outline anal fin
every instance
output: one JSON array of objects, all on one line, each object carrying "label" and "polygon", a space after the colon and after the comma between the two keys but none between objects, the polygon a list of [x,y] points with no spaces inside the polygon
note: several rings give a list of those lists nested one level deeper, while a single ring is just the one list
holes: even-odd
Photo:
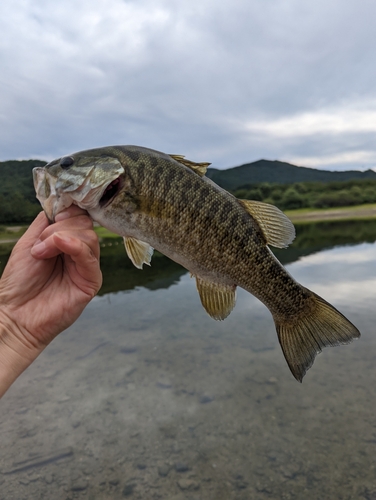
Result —
[{"label": "anal fin", "polygon": [[220,284],[204,280],[199,277],[196,277],[196,283],[202,305],[206,311],[213,319],[220,320],[224,320],[230,313],[235,306],[236,298],[236,285],[228,285]]},{"label": "anal fin", "polygon": [[151,260],[153,252],[153,248],[147,243],[136,239],[131,237],[123,237],[125,248],[128,256],[136,268],[142,269],[144,263],[145,264],[150,265]]}]

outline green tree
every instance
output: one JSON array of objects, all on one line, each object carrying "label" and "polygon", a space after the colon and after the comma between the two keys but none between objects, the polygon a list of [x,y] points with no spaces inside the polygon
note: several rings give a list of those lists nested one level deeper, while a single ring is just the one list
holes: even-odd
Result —
[{"label": "green tree", "polygon": [[303,199],[302,195],[298,193],[294,186],[290,186],[284,193],[281,200],[281,204],[283,209],[297,209],[302,207],[303,205]]}]

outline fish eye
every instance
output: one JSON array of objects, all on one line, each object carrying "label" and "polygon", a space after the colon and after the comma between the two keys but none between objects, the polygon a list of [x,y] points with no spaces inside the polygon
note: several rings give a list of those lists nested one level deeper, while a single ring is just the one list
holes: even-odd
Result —
[{"label": "fish eye", "polygon": [[60,166],[64,169],[68,168],[74,163],[74,159],[72,157],[68,156],[67,157],[63,157],[60,161]]}]

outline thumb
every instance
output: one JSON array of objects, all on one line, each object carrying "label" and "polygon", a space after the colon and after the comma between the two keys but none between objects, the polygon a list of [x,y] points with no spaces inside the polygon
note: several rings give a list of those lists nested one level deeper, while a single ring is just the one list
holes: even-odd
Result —
[{"label": "thumb", "polygon": [[39,239],[39,237],[44,230],[49,226],[49,222],[44,212],[42,210],[30,225],[27,230],[19,241],[19,243],[24,245],[25,247],[29,247],[33,246],[35,242]]}]

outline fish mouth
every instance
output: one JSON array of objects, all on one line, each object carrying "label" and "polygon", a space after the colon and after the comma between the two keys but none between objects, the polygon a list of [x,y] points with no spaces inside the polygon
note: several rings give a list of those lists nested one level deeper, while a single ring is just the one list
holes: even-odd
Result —
[{"label": "fish mouth", "polygon": [[120,177],[119,177],[115,179],[105,188],[105,189],[99,201],[99,205],[103,208],[110,204],[120,191],[122,187],[122,182]]}]

